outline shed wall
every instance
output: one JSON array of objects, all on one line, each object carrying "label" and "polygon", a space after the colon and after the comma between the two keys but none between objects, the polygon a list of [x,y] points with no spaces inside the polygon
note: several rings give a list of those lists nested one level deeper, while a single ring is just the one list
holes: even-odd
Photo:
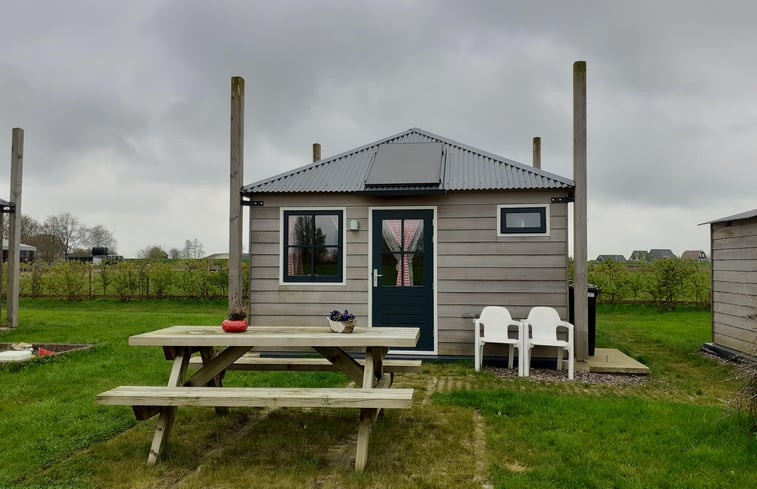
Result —
[{"label": "shed wall", "polygon": [[757,218],[711,224],[712,253],[712,306],[713,310],[712,327],[712,342],[743,352],[751,352],[757,340]]},{"label": "shed wall", "polygon": [[[440,196],[383,198],[356,194],[314,193],[284,194],[255,194],[253,199],[265,201],[264,207],[251,208],[252,251],[251,298],[252,324],[320,325],[329,308],[340,306],[354,311],[363,325],[368,323],[369,265],[369,209],[383,207],[435,206],[437,210],[436,234],[437,310],[438,355],[473,355],[473,324],[468,315],[479,313],[485,305],[505,305],[516,318],[525,317],[532,306],[543,305],[555,307],[563,318],[567,317],[568,232],[567,204],[551,204],[551,198],[560,194],[553,191],[501,192],[453,192]],[[359,231],[346,231],[346,285],[312,284],[279,284],[280,248],[280,207],[345,207],[347,220],[358,219]],[[550,236],[497,236],[497,207],[501,204],[549,204]]]}]

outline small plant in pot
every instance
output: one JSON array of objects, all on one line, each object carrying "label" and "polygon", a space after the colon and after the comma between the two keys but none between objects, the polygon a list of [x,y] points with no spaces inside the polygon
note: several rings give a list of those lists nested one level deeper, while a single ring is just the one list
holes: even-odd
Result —
[{"label": "small plant in pot", "polygon": [[327,318],[328,318],[330,328],[333,332],[340,333],[351,333],[355,327],[356,319],[354,315],[345,309],[343,312],[336,310],[331,311]]},{"label": "small plant in pot", "polygon": [[237,311],[229,313],[228,318],[222,322],[222,329],[227,332],[242,332],[248,329],[248,323],[246,319],[246,314],[240,311]]}]

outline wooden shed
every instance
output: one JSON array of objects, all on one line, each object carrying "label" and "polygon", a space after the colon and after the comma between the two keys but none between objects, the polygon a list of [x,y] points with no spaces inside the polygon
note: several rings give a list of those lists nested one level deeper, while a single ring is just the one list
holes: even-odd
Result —
[{"label": "wooden shed", "polygon": [[421,129],[415,128],[243,187],[242,194],[250,208],[250,307],[252,324],[323,325],[330,310],[347,308],[358,316],[359,324],[377,326],[405,325],[421,327],[421,338],[413,354],[449,357],[473,355],[473,317],[486,305],[505,305],[516,318],[525,317],[532,306],[542,305],[554,307],[564,319],[568,313],[568,204],[575,188],[572,180],[444,138]]},{"label": "wooden shed", "polygon": [[757,345],[757,209],[739,214],[710,221],[711,236],[712,290],[712,342],[706,346],[726,356],[744,353],[756,354],[754,350]]}]

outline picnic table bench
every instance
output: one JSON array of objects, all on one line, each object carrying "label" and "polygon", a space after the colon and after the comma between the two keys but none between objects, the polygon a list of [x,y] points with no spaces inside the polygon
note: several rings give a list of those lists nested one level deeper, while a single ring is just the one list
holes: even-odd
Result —
[{"label": "picnic table bench", "polygon": [[[369,433],[381,409],[408,408],[412,406],[413,389],[390,389],[393,372],[416,371],[421,367],[418,361],[384,360],[390,347],[407,348],[416,345],[419,334],[418,328],[357,328],[350,334],[331,334],[327,328],[252,327],[243,333],[225,333],[218,327],[175,326],[161,330],[130,337],[129,344],[162,346],[166,357],[173,363],[167,386],[120,386],[97,395],[96,402],[105,405],[131,405],[137,420],[145,420],[155,415],[159,416],[147,463],[155,464],[167,441],[179,406],[207,406],[222,411],[229,407],[295,407],[360,408],[355,470],[362,471],[367,463]],[[223,387],[221,380],[225,371],[232,369],[297,370],[335,370],[343,372],[360,387],[350,388]],[[294,346],[313,349],[324,358],[263,358],[247,354],[255,346]],[[348,347],[365,349],[365,359],[355,360],[343,350]],[[189,365],[199,369],[187,379]],[[217,346],[224,347],[219,353],[214,350]],[[201,357],[192,357],[193,352],[199,352]]]}]

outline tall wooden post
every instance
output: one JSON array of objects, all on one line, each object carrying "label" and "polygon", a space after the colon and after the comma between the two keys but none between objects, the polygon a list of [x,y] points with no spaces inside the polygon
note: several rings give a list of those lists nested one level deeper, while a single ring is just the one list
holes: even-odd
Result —
[{"label": "tall wooden post", "polygon": [[315,162],[320,161],[321,157],[321,145],[318,143],[314,143],[313,146],[313,162]]},{"label": "tall wooden post", "polygon": [[533,167],[537,169],[541,169],[541,137],[533,137]]},{"label": "tall wooden post", "polygon": [[230,203],[229,226],[229,267],[228,300],[228,312],[243,312],[242,281],[242,236],[243,232],[242,209],[240,190],[243,184],[244,138],[244,91],[245,83],[243,77],[232,77],[231,82],[230,154]]},{"label": "tall wooden post", "polygon": [[15,329],[18,325],[18,310],[19,288],[20,260],[21,205],[22,193],[23,155],[24,131],[20,128],[14,128],[12,132],[12,148],[10,194],[10,201],[15,204],[14,212],[10,214],[9,225],[8,256],[8,279],[6,320],[9,327]]},{"label": "tall wooden post", "polygon": [[[4,249],[0,249],[0,324],[2,324],[2,291],[6,288],[3,279]],[[4,243],[3,242],[2,231],[4,228],[4,220],[5,210],[3,207],[0,211],[0,244]]]},{"label": "tall wooden post", "polygon": [[574,300],[575,356],[576,360],[585,360],[588,355],[588,283],[587,274],[588,262],[587,239],[587,122],[586,99],[586,61],[576,61],[573,66],[573,117],[574,143],[573,158],[575,190],[574,213]]}]

